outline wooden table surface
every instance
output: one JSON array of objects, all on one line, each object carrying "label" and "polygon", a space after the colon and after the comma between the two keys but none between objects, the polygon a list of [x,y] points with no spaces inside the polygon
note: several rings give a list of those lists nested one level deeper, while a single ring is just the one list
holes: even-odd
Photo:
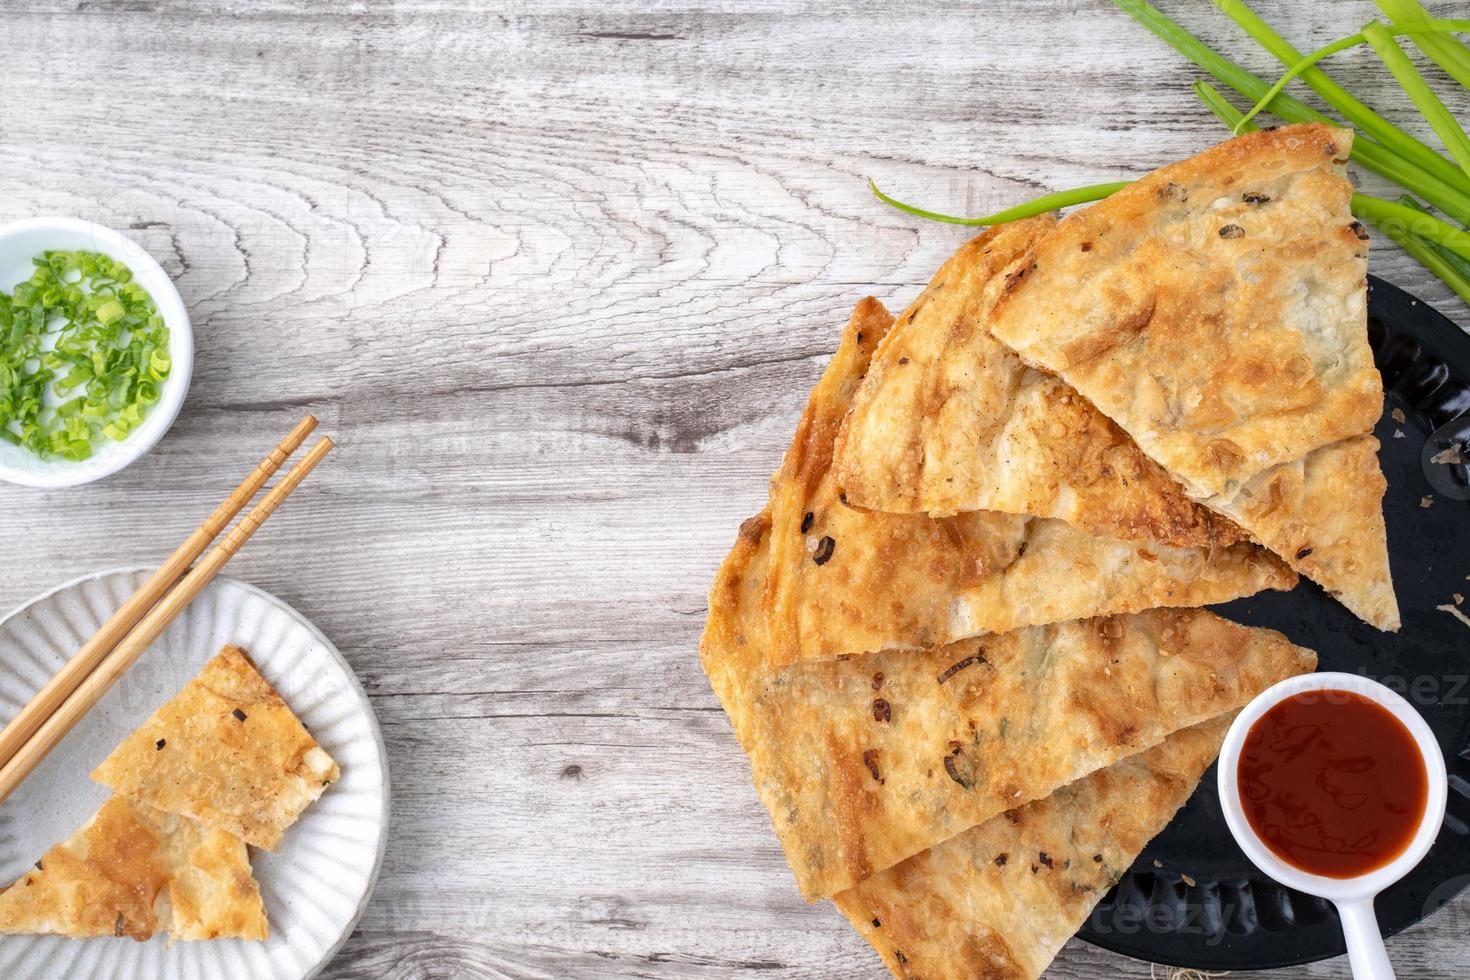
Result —
[{"label": "wooden table surface", "polygon": [[[395,801],[386,861],[373,903],[327,977],[880,977],[879,962],[832,908],[799,900],[732,734],[696,663],[707,586],[741,519],[757,511],[798,412],[854,301],[870,293],[900,308],[967,233],[886,210],[867,194],[866,179],[943,211],[986,212],[1047,190],[1138,175],[1223,136],[1187,88],[1201,74],[1104,1],[844,4],[418,0],[345,4],[14,0],[0,12],[7,52],[0,123],[0,221],[55,212],[103,222],[142,242],[177,280],[199,335],[195,382],[178,423],[152,455],[102,484],[56,493],[0,488],[0,606],[94,569],[158,560],[306,409],[342,445],[231,569],[299,607],[342,647],[372,696],[390,750]],[[1433,980],[1470,975],[1469,898],[1390,943],[1402,976]],[[1256,7],[1302,47],[1316,47],[1369,19],[1373,4],[1275,0]],[[1168,12],[1263,74],[1277,70],[1213,6],[1162,0]],[[1464,305],[1392,246],[1374,241],[1372,269],[1469,324]],[[1072,942],[1051,977],[1149,977],[1150,966]],[[1405,116],[1392,84],[1359,52],[1340,57],[1355,90]],[[1291,973],[1346,979],[1341,959]]]}]

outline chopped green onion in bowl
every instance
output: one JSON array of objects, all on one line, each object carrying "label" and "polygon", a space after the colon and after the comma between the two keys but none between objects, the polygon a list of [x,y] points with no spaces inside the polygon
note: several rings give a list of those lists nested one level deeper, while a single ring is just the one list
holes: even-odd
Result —
[{"label": "chopped green onion in bowl", "polygon": [[172,369],[168,330],[151,294],[135,280],[128,265],[99,252],[50,250],[34,258],[31,276],[0,297],[0,438],[46,459],[83,460],[91,456],[99,440],[122,441],[142,423]]}]

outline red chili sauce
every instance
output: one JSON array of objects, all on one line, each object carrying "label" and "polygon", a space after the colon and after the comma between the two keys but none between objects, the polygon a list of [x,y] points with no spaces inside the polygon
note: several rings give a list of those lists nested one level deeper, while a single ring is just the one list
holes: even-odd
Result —
[{"label": "red chili sauce", "polygon": [[1349,691],[1308,691],[1280,702],[1254,723],[1247,736],[1239,759],[1238,778],[1244,812],[1255,833],[1280,859],[1301,870],[1330,878],[1354,878],[1390,863],[1408,846],[1415,834],[1427,805],[1428,781],[1424,760],[1411,733],[1392,713],[1374,701]]}]

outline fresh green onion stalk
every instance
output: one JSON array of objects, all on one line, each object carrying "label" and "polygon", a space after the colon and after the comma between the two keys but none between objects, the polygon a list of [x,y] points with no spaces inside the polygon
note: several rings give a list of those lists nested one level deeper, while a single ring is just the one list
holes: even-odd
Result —
[{"label": "fresh green onion stalk", "polygon": [[[1413,37],[1415,45],[1463,86],[1470,89],[1470,50],[1457,40],[1440,33]],[[1378,0],[1379,6],[1395,25],[1431,19],[1418,0]]]},{"label": "fresh green onion stalk", "polygon": [[1069,206],[1099,200],[1128,185],[1127,181],[1092,185],[1044,195],[1022,204],[990,215],[973,217],[959,217],[926,210],[902,202],[881,191],[874,182],[870,181],[870,190],[881,201],[901,211],[929,220],[946,223],[971,226],[988,226],[1012,222]]},{"label": "fresh green onion stalk", "polygon": [[[1353,213],[1394,240],[1470,304],[1470,232],[1432,213],[1419,198],[1462,225],[1470,225],[1470,139],[1393,38],[1408,37],[1459,82],[1470,88],[1470,51],[1450,34],[1470,30],[1470,20],[1431,19],[1417,0],[1378,0],[1394,24],[1369,23],[1363,30],[1304,57],[1241,0],[1216,0],[1217,5],[1269,52],[1288,66],[1286,74],[1273,86],[1225,58],[1144,0],[1114,0],[1116,5],[1222,83],[1257,104],[1244,114],[1208,82],[1197,82],[1193,90],[1203,103],[1235,133],[1257,129],[1251,119],[1264,110],[1290,123],[1319,122],[1342,124],[1283,92],[1287,84],[1297,76],[1359,130],[1350,159],[1410,192],[1394,201],[1358,193],[1352,197]],[[1451,160],[1395,126],[1317,68],[1317,63],[1337,52],[1365,43],[1370,45],[1448,149]],[[976,217],[957,217],[929,211],[895,200],[871,184],[872,193],[891,206],[926,219],[966,225],[997,224],[1107,197],[1127,182],[1094,185],[1050,194],[994,214]]]},{"label": "fresh green onion stalk", "polygon": [[[1248,121],[1265,109],[1272,100],[1289,82],[1298,77],[1309,83],[1357,127],[1401,155],[1450,180],[1459,180],[1458,175],[1448,171],[1451,164],[1433,150],[1395,127],[1332,81],[1316,65],[1330,56],[1370,42],[1366,31],[1339,39],[1308,55],[1289,60],[1297,52],[1284,42],[1270,48],[1290,67],[1286,73],[1274,83],[1245,116]],[[1470,20],[1433,20],[1395,25],[1390,29],[1377,24],[1381,38],[1390,42],[1396,36],[1415,37],[1459,31],[1470,30]],[[1230,1],[1232,10],[1236,7],[1247,10],[1238,0],[1217,0],[1223,7]]]},{"label": "fresh green onion stalk", "polygon": [[[1434,150],[1393,125],[1309,62],[1298,71],[1300,78],[1356,128],[1396,154],[1443,179],[1456,180],[1455,168]],[[1217,5],[1268,52],[1290,67],[1306,60],[1297,50],[1278,34],[1241,0],[1216,0]],[[1415,29],[1470,29],[1470,22],[1438,22],[1437,28],[1430,28],[1423,24],[1415,25]],[[1252,109],[1247,118],[1254,116],[1256,111]]]},{"label": "fresh green onion stalk", "polygon": [[[1442,246],[1434,245],[1435,250],[1443,255],[1450,265],[1457,270],[1459,274],[1465,277],[1466,281],[1470,283],[1470,261]],[[1401,195],[1398,200],[1399,203],[1426,215],[1431,214],[1429,209],[1409,195]]]},{"label": "fresh green onion stalk", "polygon": [[1363,28],[1362,34],[1442,141],[1466,177],[1470,179],[1470,140],[1453,116],[1435,94],[1386,28],[1378,22],[1371,22]]}]

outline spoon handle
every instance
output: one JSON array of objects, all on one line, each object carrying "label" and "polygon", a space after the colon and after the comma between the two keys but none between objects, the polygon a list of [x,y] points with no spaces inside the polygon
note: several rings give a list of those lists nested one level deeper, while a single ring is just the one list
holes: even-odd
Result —
[{"label": "spoon handle", "polygon": [[1355,980],[1395,980],[1395,975],[1387,953],[1374,910],[1372,897],[1340,901],[1336,903],[1345,937],[1351,969]]}]

